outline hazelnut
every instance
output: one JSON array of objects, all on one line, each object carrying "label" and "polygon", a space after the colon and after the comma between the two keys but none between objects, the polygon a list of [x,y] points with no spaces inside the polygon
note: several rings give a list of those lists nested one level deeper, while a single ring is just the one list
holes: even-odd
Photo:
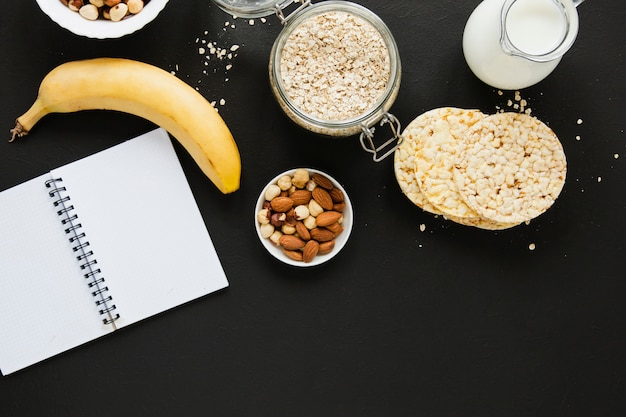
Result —
[{"label": "hazelnut", "polygon": [[286,214],[284,213],[275,213],[273,214],[272,214],[270,219],[270,223],[276,227],[282,227],[286,219]]},{"label": "hazelnut", "polygon": [[269,209],[265,208],[263,208],[258,212],[257,216],[257,220],[261,225],[268,224],[270,221],[271,213]]},{"label": "hazelnut", "polygon": [[305,205],[300,205],[294,208],[294,215],[296,220],[301,220],[306,219],[310,215],[308,207]]},{"label": "hazelnut", "polygon": [[301,189],[305,187],[310,178],[309,170],[301,168],[296,170],[292,179],[292,182],[296,187]]},{"label": "hazelnut", "polygon": [[292,184],[292,181],[291,176],[287,175],[283,175],[278,179],[277,184],[280,189],[284,191],[289,190]]},{"label": "hazelnut", "polygon": [[273,225],[268,223],[269,224],[264,224],[260,226],[260,228],[261,236],[264,238],[268,238],[274,233],[275,229]]},{"label": "hazelnut", "polygon": [[79,14],[84,18],[88,20],[97,20],[99,16],[99,12],[97,7],[92,4],[88,4],[83,6],[79,9]]},{"label": "hazelnut", "polygon": [[280,195],[281,189],[275,184],[271,184],[271,185],[267,187],[264,197],[265,197],[265,200],[270,201],[276,197]]},{"label": "hazelnut", "polygon": [[76,11],[76,12],[80,10],[80,8],[84,6],[84,4],[83,0],[69,0],[68,2],[68,6],[72,11]]},{"label": "hazelnut", "polygon": [[109,13],[112,21],[116,22],[121,20],[125,17],[128,12],[128,6],[124,3],[120,3],[110,8]]},{"label": "hazelnut", "polygon": [[142,0],[127,0],[126,3],[128,7],[129,12],[132,14],[136,14],[140,12],[143,9],[144,5],[144,1]]}]

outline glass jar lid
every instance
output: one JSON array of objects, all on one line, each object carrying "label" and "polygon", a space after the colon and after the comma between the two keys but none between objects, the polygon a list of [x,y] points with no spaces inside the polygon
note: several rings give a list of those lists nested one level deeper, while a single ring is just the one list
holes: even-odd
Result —
[{"label": "glass jar lid", "polygon": [[281,16],[284,9],[293,3],[301,3],[304,5],[310,4],[310,0],[213,0],[220,8],[230,14],[238,17],[251,18],[265,17],[274,14]]}]

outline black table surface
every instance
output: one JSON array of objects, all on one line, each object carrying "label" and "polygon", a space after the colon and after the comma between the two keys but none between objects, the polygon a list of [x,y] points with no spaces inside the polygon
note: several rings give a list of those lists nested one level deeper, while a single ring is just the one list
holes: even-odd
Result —
[{"label": "black table surface", "polygon": [[[626,6],[623,1],[593,0],[579,6],[580,29],[577,41],[554,72],[543,82],[519,92],[535,114],[560,136],[568,159],[567,183],[555,205],[529,224],[498,232],[460,226],[422,211],[407,200],[396,182],[391,158],[375,164],[356,138],[330,139],[301,130],[283,114],[272,95],[266,73],[271,45],[282,27],[274,15],[262,20],[233,19],[209,1],[171,1],[155,20],[137,33],[118,39],[97,40],[76,36],[51,21],[32,1],[3,2],[0,18],[0,55],[5,60],[0,70],[0,122],[7,140],[15,119],[32,104],[42,77],[58,64],[77,59],[105,56],[125,57],[148,62],[175,73],[215,103],[236,138],[241,154],[243,170],[240,191],[224,196],[204,176],[179,144],[175,147],[227,275],[230,287],[0,379],[0,416],[136,416],[153,415],[282,416],[614,416],[626,414],[626,241],[626,195],[625,72]],[[477,108],[490,114],[514,101],[514,92],[501,93],[479,81],[466,66],[460,46],[464,24],[479,1],[422,0],[359,1],[387,22],[400,48],[403,81],[392,111],[405,125],[426,110],[443,106]],[[269,256],[256,237],[251,218],[257,195],[268,180],[283,170],[300,166],[322,169],[337,178],[349,192],[355,208],[355,223],[350,242],[332,262],[310,269],[289,267]],[[16,143],[0,142],[0,190],[7,189],[56,167],[104,149],[154,128],[150,122],[122,113],[95,111],[45,117],[31,135]],[[221,47],[241,46],[231,59],[206,61],[198,50],[205,40]]]}]

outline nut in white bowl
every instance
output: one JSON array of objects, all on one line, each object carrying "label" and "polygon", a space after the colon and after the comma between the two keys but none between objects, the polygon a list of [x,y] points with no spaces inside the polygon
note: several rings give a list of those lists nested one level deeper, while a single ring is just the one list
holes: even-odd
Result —
[{"label": "nut in white bowl", "polygon": [[336,256],[346,244],[351,233],[353,222],[353,210],[351,202],[344,188],[332,177],[318,170],[309,168],[298,168],[283,172],[272,179],[262,190],[255,205],[254,220],[255,228],[260,241],[270,254],[279,260],[292,266],[309,267],[324,263]]},{"label": "nut in white bowl", "polygon": [[76,11],[71,10],[68,6],[63,4],[60,0],[36,0],[42,11],[48,15],[51,19],[62,27],[78,35],[97,39],[118,38],[135,32],[156,18],[156,17],[166,5],[169,0],[151,0],[147,2],[141,11],[136,14],[130,15],[119,21],[113,21],[104,19],[90,20],[82,16]]}]

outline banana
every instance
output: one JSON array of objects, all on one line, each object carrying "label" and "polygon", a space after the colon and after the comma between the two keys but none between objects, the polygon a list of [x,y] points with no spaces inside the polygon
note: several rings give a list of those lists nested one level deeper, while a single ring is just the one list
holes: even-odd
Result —
[{"label": "banana", "polygon": [[182,144],[200,168],[222,193],[231,193],[240,187],[241,165],[240,155],[232,134],[221,117],[209,102],[197,91],[175,76],[155,66],[133,60],[116,58],[96,58],[64,63],[53,69],[42,80],[36,100],[27,112],[18,117],[10,141],[27,134],[41,118],[50,113],[67,113],[85,110],[114,110],[133,114],[146,119],[165,129]]}]

